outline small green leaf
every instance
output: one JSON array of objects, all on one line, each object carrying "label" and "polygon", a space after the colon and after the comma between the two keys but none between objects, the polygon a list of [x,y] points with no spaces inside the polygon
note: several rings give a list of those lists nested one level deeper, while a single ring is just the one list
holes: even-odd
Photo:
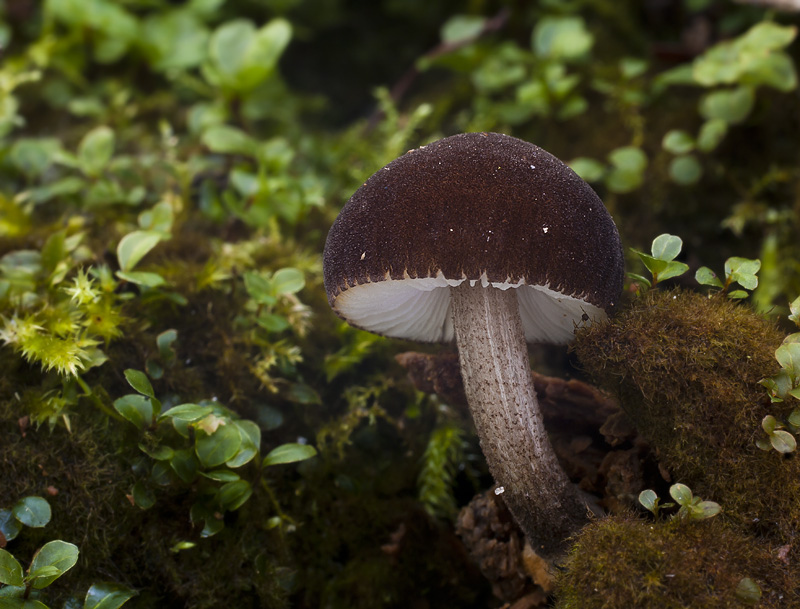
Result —
[{"label": "small green leaf", "polygon": [[635,282],[640,283],[649,288],[652,286],[651,281],[647,278],[639,274],[629,272],[625,275]]},{"label": "small green leaf", "polygon": [[116,275],[118,278],[133,284],[149,288],[154,288],[164,285],[166,281],[163,276],[152,272],[129,272],[117,271]]},{"label": "small green leaf", "polygon": [[692,151],[695,146],[695,142],[691,135],[685,131],[681,130],[672,130],[666,133],[662,141],[662,148],[671,153],[677,155],[684,155]]},{"label": "small green leaf", "polygon": [[277,301],[274,289],[271,280],[266,277],[262,274],[254,271],[246,271],[243,276],[246,290],[251,297],[259,304],[274,305]]},{"label": "small green leaf", "polygon": [[174,553],[178,553],[178,552],[194,548],[197,544],[193,542],[186,541],[182,541],[175,544],[169,550]]},{"label": "small green leaf", "polygon": [[767,452],[773,450],[773,448],[768,436],[766,437],[761,437],[756,439],[755,443],[758,448],[763,451]]},{"label": "small green leaf", "polygon": [[159,416],[159,421],[169,418],[175,420],[182,420],[190,423],[202,419],[213,412],[213,408],[208,406],[202,406],[195,404],[183,404],[171,408]]},{"label": "small green leaf", "polygon": [[772,447],[778,452],[784,454],[790,453],[796,450],[797,444],[795,437],[789,432],[782,430],[774,430],[769,436]]},{"label": "small green leaf", "polygon": [[777,348],[775,352],[775,356],[780,365],[784,368],[793,379],[800,377],[800,343],[792,342],[794,343],[784,343]]},{"label": "small green leaf", "polygon": [[160,242],[164,237],[164,233],[153,231],[143,231],[139,230],[125,235],[120,241],[117,248],[117,253],[119,265],[122,272],[128,272],[132,270],[140,260]]},{"label": "small green leaf", "polygon": [[669,490],[671,496],[678,504],[685,507],[691,504],[693,497],[691,490],[685,485],[678,483],[671,486]]},{"label": "small green leaf", "polygon": [[235,481],[240,480],[240,476],[236,473],[227,469],[221,469],[219,470],[215,470],[208,472],[201,472],[201,475],[209,479],[221,482],[231,482]]},{"label": "small green leaf", "polygon": [[237,480],[223,485],[218,492],[217,498],[221,507],[227,511],[233,511],[237,509],[247,501],[252,494],[252,488],[249,482],[242,480]]},{"label": "small green leaf", "polygon": [[296,293],[305,287],[305,279],[301,271],[293,268],[282,268],[275,272],[272,278],[272,286],[275,294],[279,295]]},{"label": "small green leaf", "polygon": [[753,580],[748,577],[744,577],[738,584],[736,588],[736,597],[748,604],[756,604],[761,600],[762,593],[758,585]]},{"label": "small green leaf", "polygon": [[789,306],[791,314],[788,317],[789,320],[800,326],[800,297],[797,297]]},{"label": "small green leaf", "polygon": [[578,157],[568,163],[571,169],[587,182],[595,182],[601,179],[605,171],[605,167],[600,161],[586,157]]},{"label": "small green leaf", "polygon": [[721,507],[718,503],[711,501],[702,501],[696,506],[697,512],[696,519],[705,519],[713,517],[721,512]]},{"label": "small green leaf", "polygon": [[189,484],[197,477],[198,471],[198,460],[193,449],[186,449],[174,451],[174,455],[170,461],[170,466],[175,473],[184,483]]},{"label": "small green leaf", "polygon": [[204,132],[202,138],[203,143],[213,152],[224,154],[237,154],[247,156],[255,156],[257,149],[257,142],[243,131],[237,128],[227,125],[217,125],[211,127]]},{"label": "small green leaf", "polygon": [[701,164],[694,155],[688,154],[681,156],[675,157],[670,163],[668,171],[671,179],[676,183],[684,186],[694,184],[698,182],[702,176],[703,170]]},{"label": "small green leaf", "polygon": [[741,123],[750,113],[754,104],[754,92],[752,87],[743,86],[733,89],[718,90],[707,94],[700,102],[700,112],[703,117],[709,120],[714,119],[719,119],[731,124]]},{"label": "small green leaf", "polygon": [[716,148],[724,138],[728,130],[728,123],[721,119],[710,119],[703,123],[697,138],[697,148],[703,152],[710,152]]},{"label": "small green leaf", "polygon": [[153,420],[153,405],[150,399],[143,395],[129,394],[114,401],[113,406],[125,419],[140,429],[143,429],[151,424]]},{"label": "small green leaf", "polygon": [[119,584],[107,582],[93,584],[88,591],[84,602],[83,609],[117,609],[139,593]]},{"label": "small green leaf", "polygon": [[772,435],[773,432],[778,428],[778,424],[777,420],[774,416],[770,415],[766,415],[762,420],[761,424],[762,428],[768,435]]},{"label": "small green leaf", "polygon": [[700,267],[695,274],[696,281],[700,284],[714,287],[723,288],[723,284],[714,272],[709,267]]},{"label": "small green leaf", "polygon": [[656,493],[652,489],[648,489],[640,492],[638,499],[640,504],[655,515],[657,515],[658,510],[657,508],[659,499]]},{"label": "small green leaf", "polygon": [[682,248],[682,241],[680,237],[668,234],[661,234],[654,239],[652,243],[651,250],[652,256],[658,260],[671,261],[679,254]]},{"label": "small green leaf", "polygon": [[6,550],[0,549],[0,584],[15,586],[23,586],[23,569],[19,562]]},{"label": "small green leaf", "polygon": [[6,541],[11,541],[17,536],[22,529],[22,525],[10,509],[0,509],[0,532]]},{"label": "small green leaf", "polygon": [[627,146],[614,149],[609,153],[608,158],[613,166],[621,170],[630,171],[636,173],[641,173],[647,167],[647,157],[643,151],[639,148],[634,146]]},{"label": "small green leaf", "polygon": [[735,257],[731,257],[725,261],[725,273],[727,278],[732,282],[738,283],[744,288],[748,290],[752,290],[756,288],[758,284],[758,280],[756,273],[761,269],[761,261],[757,259],[752,260],[750,259]]},{"label": "small green leaf", "polygon": [[594,42],[594,36],[587,30],[584,20],[577,16],[545,16],[538,20],[532,34],[532,48],[537,55],[551,59],[568,61],[578,59],[587,54]]},{"label": "small green leaf", "polygon": [[198,431],[195,449],[201,464],[205,467],[211,468],[219,466],[233,458],[237,453],[242,443],[242,439],[238,427],[230,420],[225,424],[219,425],[214,433],[209,435],[202,431]]},{"label": "small green leaf", "polygon": [[242,442],[238,452],[234,457],[226,462],[226,465],[231,468],[235,468],[240,467],[253,459],[258,453],[261,440],[261,430],[254,422],[246,420],[240,420],[233,423],[239,430]]},{"label": "small green leaf", "polygon": [[86,174],[90,176],[96,177],[103,171],[110,161],[113,154],[115,142],[115,136],[113,130],[105,126],[100,126],[87,133],[78,145],[77,157],[81,170]]},{"label": "small green leaf", "polygon": [[15,504],[12,508],[12,512],[17,519],[26,526],[39,528],[48,524],[51,518],[51,509],[49,503],[43,498],[36,496],[30,496],[22,499]]},{"label": "small green leaf", "polygon": [[449,43],[456,43],[462,41],[469,40],[477,36],[483,29],[486,19],[485,17],[476,15],[467,15],[459,14],[451,17],[445,22],[441,29],[440,34],[442,42]]},{"label": "small green leaf", "polygon": [[164,461],[172,459],[174,456],[174,450],[170,447],[166,445],[158,445],[152,448],[150,448],[141,443],[138,446],[143,452],[155,460],[160,461]]},{"label": "small green leaf", "polygon": [[281,332],[289,328],[289,321],[283,316],[271,313],[264,312],[254,319],[257,324],[269,332],[273,332],[276,333]]},{"label": "small green leaf", "polygon": [[796,408],[798,409],[793,410],[787,418],[787,422],[794,427],[800,427],[800,408]]},{"label": "small green leaf", "polygon": [[156,340],[160,356],[164,363],[169,366],[175,359],[175,352],[172,345],[177,339],[177,332],[174,328],[163,332],[158,335]]},{"label": "small green leaf", "polygon": [[144,510],[148,509],[155,505],[156,500],[152,491],[141,481],[137,481],[132,488],[131,494],[136,506]]},{"label": "small green leaf", "polygon": [[131,387],[141,394],[142,394],[151,398],[156,398],[151,384],[147,376],[143,372],[133,369],[126,369],[124,372],[125,377]]},{"label": "small green leaf", "polygon": [[277,447],[271,451],[263,460],[263,466],[267,466],[302,461],[310,458],[316,455],[317,451],[313,446],[295,443],[289,443]]},{"label": "small green leaf", "polygon": [[[33,559],[29,570],[33,588],[40,589],[48,586],[76,564],[80,552],[76,545],[59,540],[49,542],[38,550]],[[33,577],[37,572],[41,573]]]},{"label": "small green leaf", "polygon": [[225,22],[214,31],[210,40],[207,62],[203,66],[203,74],[210,84],[221,87],[226,91],[241,94],[249,92],[271,75],[292,34],[291,26],[288,21],[277,17],[258,30],[249,20],[239,19]]}]

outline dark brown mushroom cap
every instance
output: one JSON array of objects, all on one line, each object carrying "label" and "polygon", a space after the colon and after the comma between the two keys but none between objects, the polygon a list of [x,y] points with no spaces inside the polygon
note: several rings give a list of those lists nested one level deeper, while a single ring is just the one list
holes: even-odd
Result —
[{"label": "dark brown mushroom cap", "polygon": [[[407,153],[374,174],[348,201],[330,230],[324,252],[324,280],[331,308],[354,325],[397,337],[380,325],[375,329],[341,309],[342,295],[362,285],[358,292],[366,294],[368,286],[391,283],[390,295],[401,288],[397,281],[438,277],[451,285],[465,278],[503,287],[540,286],[540,291],[565,296],[587,305],[594,312],[611,310],[620,295],[623,279],[623,254],[616,226],[595,192],[565,164],[539,147],[510,136],[492,133],[469,133],[448,137]],[[432,289],[425,283],[423,291]]]}]

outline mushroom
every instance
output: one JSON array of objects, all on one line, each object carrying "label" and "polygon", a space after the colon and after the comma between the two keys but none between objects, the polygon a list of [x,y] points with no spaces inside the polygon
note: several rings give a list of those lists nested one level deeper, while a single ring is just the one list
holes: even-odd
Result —
[{"label": "mushroom", "polygon": [[456,342],[468,403],[487,463],[502,497],[534,549],[544,558],[556,558],[565,551],[567,538],[588,520],[586,503],[560,467],[545,431],[532,380],[526,342],[569,343],[578,327],[606,317],[622,291],[623,254],[616,226],[595,192],[566,165],[538,146],[497,133],[468,133],[449,137],[409,152],[383,167],[353,194],[330,229],[324,251],[324,281],[331,309],[351,325],[381,335],[427,342]]}]

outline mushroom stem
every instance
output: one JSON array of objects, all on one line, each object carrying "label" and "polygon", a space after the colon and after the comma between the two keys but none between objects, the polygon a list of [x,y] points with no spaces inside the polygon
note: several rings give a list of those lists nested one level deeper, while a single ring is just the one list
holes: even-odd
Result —
[{"label": "mushroom stem", "polygon": [[534,549],[541,557],[552,560],[564,553],[568,537],[586,523],[588,510],[577,489],[568,479],[557,460],[545,429],[534,387],[515,288],[504,290],[471,286],[468,280],[451,289],[453,321],[464,387],[472,416],[488,466],[498,486],[503,488],[502,498]]}]

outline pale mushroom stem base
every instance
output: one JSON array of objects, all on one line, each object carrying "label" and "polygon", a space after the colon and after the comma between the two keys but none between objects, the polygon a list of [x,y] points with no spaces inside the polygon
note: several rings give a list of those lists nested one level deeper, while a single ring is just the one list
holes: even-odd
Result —
[{"label": "pale mushroom stem base", "polygon": [[534,387],[515,289],[503,290],[470,285],[466,280],[460,286],[451,288],[453,319],[463,382],[471,412],[489,468],[498,486],[503,488],[502,498],[535,551],[546,559],[557,559],[566,550],[566,539],[587,522],[587,508],[577,489],[567,478],[557,460],[545,430]]}]

